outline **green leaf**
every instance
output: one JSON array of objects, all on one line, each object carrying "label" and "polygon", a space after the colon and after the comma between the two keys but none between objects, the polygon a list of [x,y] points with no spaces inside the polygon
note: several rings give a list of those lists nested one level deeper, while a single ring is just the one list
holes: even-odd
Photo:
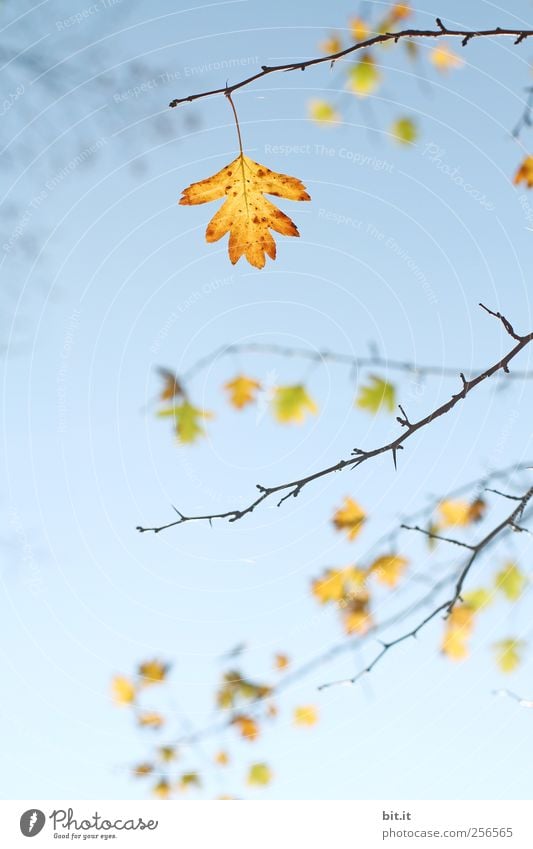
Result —
[{"label": "green leaf", "polygon": [[413,120],[407,117],[406,117],[395,120],[391,127],[391,132],[397,142],[404,145],[408,145],[412,144],[416,141],[418,134],[417,126]]},{"label": "green leaf", "polygon": [[363,97],[373,93],[379,86],[381,79],[381,75],[373,59],[370,54],[366,53],[361,60],[351,67],[348,73],[348,88],[358,96]]},{"label": "green leaf", "polygon": [[205,435],[205,431],[199,422],[203,419],[209,419],[213,417],[210,412],[195,407],[186,400],[182,404],[162,410],[156,414],[160,417],[174,417],[176,433],[180,442],[185,443],[192,443],[196,441],[198,437]]},{"label": "green leaf", "polygon": [[496,574],[495,579],[495,587],[504,594],[509,601],[516,601],[521,595],[527,583],[527,578],[521,571],[517,564],[513,562],[507,562],[501,571]]},{"label": "green leaf", "polygon": [[308,394],[305,386],[298,384],[290,386],[281,386],[276,389],[272,402],[274,415],[277,420],[282,423],[302,423],[308,413],[317,414],[318,408],[316,404]]},{"label": "green leaf", "polygon": [[272,778],[272,773],[270,767],[265,763],[256,763],[251,766],[248,774],[247,783],[251,786],[265,786],[269,784]]},{"label": "green leaf", "polygon": [[372,413],[377,413],[383,408],[392,413],[396,406],[396,394],[394,385],[391,384],[379,377],[370,375],[370,385],[361,387],[355,402],[359,408],[367,410]]},{"label": "green leaf", "polygon": [[476,612],[488,606],[494,600],[494,591],[483,588],[479,588],[468,592],[463,592],[462,595],[463,600],[466,605]]}]

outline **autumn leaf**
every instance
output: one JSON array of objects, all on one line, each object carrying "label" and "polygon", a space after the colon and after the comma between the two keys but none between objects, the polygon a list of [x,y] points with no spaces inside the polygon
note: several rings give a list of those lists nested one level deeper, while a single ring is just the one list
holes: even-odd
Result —
[{"label": "autumn leaf", "polygon": [[150,763],[146,762],[137,765],[134,769],[133,773],[135,777],[143,777],[148,775],[153,772],[154,766]]},{"label": "autumn leaf", "polygon": [[158,398],[162,401],[172,400],[173,398],[184,394],[183,389],[176,375],[171,371],[163,367],[158,367],[158,374],[162,377],[164,382],[163,387]]},{"label": "autumn leaf", "polygon": [[333,34],[320,42],[319,47],[320,51],[326,55],[337,53],[342,49],[342,43],[340,39],[336,34]]},{"label": "autumn leaf", "polygon": [[231,724],[235,726],[243,738],[254,742],[259,736],[259,727],[257,723],[253,718],[246,715],[237,715],[232,719]]},{"label": "autumn leaf", "polygon": [[418,134],[417,126],[413,120],[407,117],[396,119],[393,123],[390,131],[395,140],[399,143],[404,145],[408,145],[412,144],[416,141]]},{"label": "autumn leaf", "polygon": [[237,409],[242,409],[256,400],[256,394],[261,388],[261,384],[256,380],[243,375],[239,375],[231,381],[224,384],[224,388],[229,394],[230,403]]},{"label": "autumn leaf", "polygon": [[166,763],[174,761],[177,757],[177,753],[175,747],[168,745],[158,747],[158,753],[159,757],[162,761]]},{"label": "autumn leaf", "polygon": [[523,160],[516,172],[513,181],[516,186],[523,181],[529,189],[533,187],[533,156],[529,155]]},{"label": "autumn leaf", "polygon": [[351,599],[346,605],[343,610],[343,621],[345,632],[349,635],[356,633],[362,635],[368,632],[373,623],[369,608],[370,600],[370,595],[367,590],[361,589]]},{"label": "autumn leaf", "polygon": [[321,578],[315,579],[312,583],[312,592],[320,603],[325,604],[331,602],[339,602],[347,599],[356,592],[363,586],[366,579],[366,572],[354,566],[350,566],[343,569],[328,569]]},{"label": "autumn leaf", "polygon": [[360,532],[366,519],[366,515],[364,511],[357,502],[350,497],[345,497],[343,506],[336,511],[332,520],[335,528],[340,531],[345,531],[347,536],[350,541],[354,540]]},{"label": "autumn leaf", "polygon": [[273,260],[276,256],[276,244],[269,230],[288,236],[299,236],[298,229],[289,217],[262,195],[267,194],[298,201],[311,200],[301,181],[294,177],[272,171],[241,153],[237,158],[211,177],[193,184],[184,190],[179,203],[183,205],[201,204],[226,197],[225,201],[206,227],[206,239],[208,243],[215,242],[229,232],[229,256],[233,265],[244,255],[252,267],[261,268],[265,265],[265,253]]},{"label": "autumn leaf", "polygon": [[157,659],[152,660],[141,663],[138,668],[138,673],[140,680],[138,685],[144,687],[155,684],[162,683],[165,679],[170,667]]},{"label": "autumn leaf", "polygon": [[126,676],[116,675],[113,678],[111,683],[112,697],[116,705],[121,706],[126,706],[131,704],[134,702],[136,695],[136,689],[133,683]]},{"label": "autumn leaf", "polygon": [[412,13],[412,8],[408,2],[398,2],[394,4],[389,13],[390,18],[394,22],[396,22],[407,19]]},{"label": "autumn leaf", "polygon": [[453,608],[446,621],[446,626],[441,648],[443,653],[453,660],[464,660],[468,655],[468,647],[467,642],[472,632],[474,624],[475,611],[466,604],[460,604]]},{"label": "autumn leaf", "polygon": [[365,21],[359,17],[355,17],[349,21],[350,33],[355,42],[363,41],[367,39],[369,35],[369,29]]},{"label": "autumn leaf", "polygon": [[509,673],[515,670],[520,663],[522,658],[522,650],[526,645],[524,641],[507,638],[492,644],[495,651],[496,661],[502,672]]},{"label": "autumn leaf", "polygon": [[359,62],[351,66],[348,75],[347,85],[349,89],[359,97],[365,97],[373,93],[379,86],[381,79],[381,75],[373,59],[370,54],[365,53]]},{"label": "autumn leaf", "polygon": [[341,118],[340,114],[336,108],[331,104],[328,101],[316,99],[312,99],[309,104],[309,116],[315,121],[320,124],[332,126],[340,122]]},{"label": "autumn leaf", "polygon": [[272,407],[275,418],[281,423],[303,423],[307,414],[316,414],[319,408],[309,395],[304,386],[300,384],[295,385],[276,387],[272,402]]},{"label": "autumn leaf", "polygon": [[374,561],[370,567],[370,572],[375,575],[380,582],[390,587],[395,587],[409,562],[406,558],[396,555],[386,555],[378,558]]},{"label": "autumn leaf", "polygon": [[494,592],[484,588],[478,588],[478,589],[462,592],[462,597],[466,605],[474,611],[477,612],[491,604],[494,598]]},{"label": "autumn leaf", "polygon": [[274,666],[277,671],[285,671],[289,667],[290,663],[289,658],[286,654],[282,653],[276,653],[274,660]]},{"label": "autumn leaf", "polygon": [[189,771],[191,772],[186,772],[181,775],[178,781],[178,789],[181,791],[185,791],[193,787],[199,788],[201,786],[201,782],[200,777],[197,772],[193,771]]},{"label": "autumn leaf", "polygon": [[137,719],[139,726],[151,728],[155,730],[159,729],[165,724],[165,718],[161,714],[156,711],[143,711],[138,714]]},{"label": "autumn leaf", "polygon": [[272,772],[269,766],[265,763],[257,763],[250,766],[247,778],[247,784],[250,786],[266,786],[272,781]]},{"label": "autumn leaf", "polygon": [[205,432],[199,421],[213,418],[213,414],[209,412],[195,407],[188,401],[184,401],[182,404],[159,411],[157,415],[160,417],[170,417],[174,418],[177,437],[181,443],[194,443],[198,437],[205,435]]},{"label": "autumn leaf", "polygon": [[214,759],[216,764],[220,766],[227,766],[229,763],[229,756],[227,752],[222,750],[216,754]]},{"label": "autumn leaf", "polygon": [[355,402],[359,408],[367,410],[372,413],[377,413],[382,409],[386,409],[390,412],[394,411],[396,404],[396,395],[394,386],[381,378],[372,374],[369,378],[371,382],[370,385],[361,387]]},{"label": "autumn leaf", "polygon": [[443,528],[457,526],[466,526],[481,519],[485,513],[486,505],[482,499],[477,499],[471,503],[465,500],[443,500],[438,506],[439,519],[437,523],[437,528]]},{"label": "autumn leaf", "polygon": [[308,705],[294,708],[293,718],[294,724],[298,726],[314,726],[318,721],[318,712],[316,707],[312,705]]},{"label": "autumn leaf", "polygon": [[513,562],[507,562],[501,571],[496,574],[495,579],[495,585],[498,590],[504,594],[509,601],[516,601],[521,595],[524,590],[527,583],[527,578],[521,571],[517,564]]},{"label": "autumn leaf", "polygon": [[447,47],[443,45],[439,45],[431,50],[430,55],[430,60],[436,69],[442,73],[446,73],[451,70],[461,68],[465,63],[462,57],[459,56]]},{"label": "autumn leaf", "polygon": [[168,799],[171,792],[171,788],[169,783],[166,778],[162,778],[153,786],[152,791],[153,795],[160,799]]}]

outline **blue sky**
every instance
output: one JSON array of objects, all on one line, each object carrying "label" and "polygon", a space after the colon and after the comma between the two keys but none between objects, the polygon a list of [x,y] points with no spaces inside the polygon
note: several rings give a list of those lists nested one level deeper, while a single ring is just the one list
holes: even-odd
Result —
[{"label": "blue sky", "polygon": [[[529,383],[483,385],[465,404],[412,439],[395,474],[389,456],[317,483],[278,510],[271,504],[236,525],[188,525],[157,536],[136,534],[135,526],[171,519],[171,503],[186,512],[222,510],[248,501],[257,483],[278,483],[348,456],[354,446],[375,447],[398,431],[392,416],[370,417],[353,409],[354,377],[345,369],[257,355],[219,361],[190,381],[192,400],[216,414],[206,439],[191,447],[176,446],[168,422],[156,420],[150,403],[157,391],[156,365],[182,371],[219,344],[264,341],[365,355],[373,343],[384,357],[468,368],[490,365],[510,347],[510,339],[477,302],[502,310],[523,332],[531,330],[530,269],[532,237],[524,192],[510,178],[531,144],[531,132],[514,141],[509,133],[523,109],[523,88],[531,82],[531,46],[474,40],[463,53],[467,66],[443,78],[424,64],[428,87],[393,47],[380,54],[386,81],[369,104],[346,96],[341,68],[271,76],[235,95],[246,152],[270,168],[297,175],[312,194],[311,204],[282,204],[299,225],[301,239],[278,239],[278,259],[261,271],[228,262],[225,241],[207,246],[203,231],[215,207],[177,207],[181,188],[216,171],[237,155],[235,129],[224,97],[168,112],[169,99],[236,80],[263,65],[313,55],[325,33],[342,30],[358,5],[341,1],[330,9],[312,0],[303,9],[277,1],[267,5],[251,0],[195,6],[156,0],[145,10],[42,3],[28,17],[27,37],[41,38],[63,57],[80,50],[83,83],[55,103],[39,79],[8,115],[16,145],[46,134],[46,150],[26,149],[11,167],[5,193],[16,208],[4,238],[10,240],[25,209],[38,244],[33,256],[9,251],[2,266],[11,292],[6,334],[10,347],[3,363],[3,522],[2,612],[4,682],[1,791],[8,798],[137,798],[146,791],[123,767],[146,756],[148,740],[109,699],[109,678],[148,657],[161,656],[175,663],[167,708],[178,734],[182,714],[198,727],[211,721],[220,654],[245,639],[244,670],[254,678],[271,678],[272,653],[284,649],[298,665],[343,638],[335,612],[317,607],[309,592],[310,580],[328,566],[364,561],[376,539],[428,500],[498,466],[531,459]],[[362,686],[316,693],[317,683],[355,673],[377,649],[372,642],[296,683],[280,700],[281,718],[253,747],[228,735],[208,741],[183,763],[204,765],[209,792],[242,792],[242,776],[251,760],[271,762],[276,781],[250,798],[529,798],[532,715],[490,692],[506,684],[486,647],[505,636],[532,637],[526,602],[515,609],[497,605],[475,634],[470,661],[454,666],[439,655],[440,621],[389,655]],[[306,382],[321,412],[301,428],[282,428],[251,411],[238,415],[226,405],[220,387],[241,368],[267,382]],[[437,13],[451,26],[529,26],[531,2],[515,2],[513,13],[482,0],[471,4],[416,2],[418,26],[432,26]],[[419,385],[396,377],[399,395],[412,419],[425,414],[459,387],[454,378],[434,377]],[[353,544],[331,530],[330,516],[346,494],[358,499],[371,519]],[[514,539],[493,548],[471,579],[478,584],[512,552],[531,570],[527,539]],[[401,539],[415,572],[448,569],[456,552],[441,548],[431,560],[420,540]],[[332,97],[341,104],[346,121],[336,129],[317,127],[306,116],[311,97]],[[393,118],[408,112],[420,123],[421,137],[412,149],[398,148],[387,134]],[[89,45],[96,41],[119,76],[113,87],[93,75]],[[321,719],[315,730],[294,730],[290,717],[294,705],[316,703]],[[233,751],[235,763],[222,785],[207,765],[221,744]],[[528,657],[508,685],[531,696],[531,661]],[[14,111],[43,90],[43,105],[30,120]],[[487,523],[508,507],[493,499]],[[113,120],[100,123],[90,113],[94,107]],[[368,3],[375,15],[389,3]]]}]

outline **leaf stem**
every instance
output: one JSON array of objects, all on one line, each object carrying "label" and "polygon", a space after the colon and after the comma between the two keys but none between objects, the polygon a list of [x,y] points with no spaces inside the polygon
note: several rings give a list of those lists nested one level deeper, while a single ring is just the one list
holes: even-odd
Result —
[{"label": "leaf stem", "polygon": [[242,140],[239,121],[236,109],[230,92],[228,91],[226,94],[227,101],[228,100],[232,110],[236,126],[239,146],[240,156],[243,157],[243,149]]}]

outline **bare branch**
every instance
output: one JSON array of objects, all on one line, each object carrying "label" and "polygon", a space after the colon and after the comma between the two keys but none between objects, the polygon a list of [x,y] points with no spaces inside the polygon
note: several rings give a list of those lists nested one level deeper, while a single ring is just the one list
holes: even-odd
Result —
[{"label": "bare branch", "polygon": [[310,67],[326,63],[330,65],[343,58],[357,51],[367,49],[375,45],[392,41],[397,44],[401,39],[424,38],[433,39],[442,37],[451,38],[460,38],[464,47],[473,38],[510,36],[515,39],[514,44],[518,44],[533,34],[533,30],[509,29],[499,27],[485,30],[454,30],[446,27],[440,18],[436,18],[437,29],[407,29],[396,32],[388,32],[379,34],[334,53],[301,61],[271,66],[263,65],[260,71],[232,85],[227,84],[223,87],[205,91],[172,100],[169,105],[171,109],[185,102],[191,102],[202,98],[218,95],[231,96],[233,92],[246,86],[270,74],[299,70],[303,71]]},{"label": "bare branch", "polygon": [[402,448],[404,443],[417,432],[438,418],[448,413],[476,387],[487,379],[501,370],[507,372],[509,362],[523,350],[533,339],[533,332],[518,337],[509,321],[499,313],[494,313],[485,307],[486,311],[500,319],[509,335],[517,341],[513,348],[502,358],[484,371],[467,381],[463,380],[462,389],[426,416],[414,423],[408,423],[400,435],[390,442],[371,450],[353,449],[351,458],[341,460],[334,464],[296,480],[268,487],[261,485],[256,485],[260,495],[246,507],[211,514],[187,516],[181,513],[179,519],[163,525],[151,527],[137,526],[139,532],[157,532],[191,521],[211,521],[215,519],[223,519],[234,522],[253,512],[260,504],[276,493],[283,494],[279,504],[286,500],[286,493],[298,495],[308,484],[333,473],[349,468],[354,469],[374,457],[391,452],[394,458],[397,451]]}]

